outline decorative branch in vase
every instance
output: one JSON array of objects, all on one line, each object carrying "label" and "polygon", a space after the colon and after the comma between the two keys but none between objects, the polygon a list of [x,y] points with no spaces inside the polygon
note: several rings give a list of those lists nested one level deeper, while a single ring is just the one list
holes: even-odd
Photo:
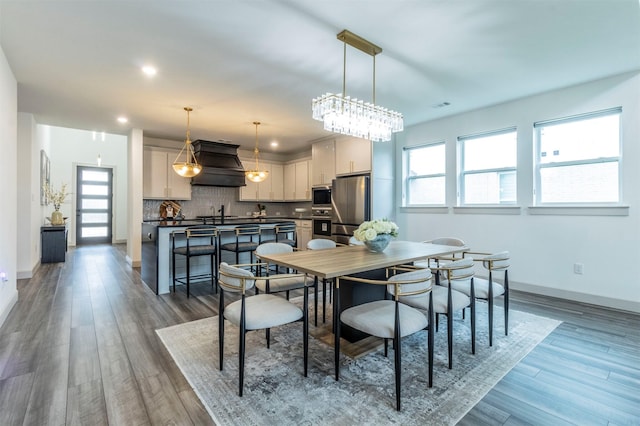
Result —
[{"label": "decorative branch in vase", "polygon": [[46,201],[54,205],[54,211],[51,215],[50,221],[52,225],[64,225],[64,218],[62,212],[59,211],[61,205],[69,194],[67,191],[67,184],[62,183],[60,190],[56,190],[52,188],[49,184],[44,184],[44,190]]}]

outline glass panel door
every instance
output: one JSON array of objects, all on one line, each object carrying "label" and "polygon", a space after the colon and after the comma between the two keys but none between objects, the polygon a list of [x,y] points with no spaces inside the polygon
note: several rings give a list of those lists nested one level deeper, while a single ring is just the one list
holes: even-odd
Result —
[{"label": "glass panel door", "polygon": [[76,245],[86,244],[112,243],[112,168],[78,166],[77,173],[76,204],[77,208],[76,225]]}]

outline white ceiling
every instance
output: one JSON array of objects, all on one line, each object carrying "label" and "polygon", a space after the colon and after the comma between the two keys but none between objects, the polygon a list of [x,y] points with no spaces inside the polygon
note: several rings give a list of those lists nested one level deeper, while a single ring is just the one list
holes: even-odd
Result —
[{"label": "white ceiling", "polygon": [[[186,129],[184,106],[192,106],[191,139],[228,140],[251,149],[256,134],[252,121],[262,121],[259,131],[261,150],[287,154],[308,149],[310,141],[329,135],[311,116],[311,99],[326,92],[342,91],[343,45],[335,36],[345,28],[384,48],[376,58],[376,103],[404,113],[405,127],[424,121],[612,75],[640,69],[640,5],[638,0],[317,0],[102,1],[90,0],[63,1],[1,0],[0,5],[0,42],[18,83],[19,111],[33,113],[38,123],[123,134],[133,127],[143,129],[146,136],[182,140]],[[346,86],[348,95],[370,101],[372,93],[372,57],[348,46],[347,51]],[[150,80],[139,71],[142,64],[154,64],[160,71]],[[130,117],[126,126],[115,122],[118,115]],[[272,139],[281,142],[276,151],[267,145]],[[447,101],[449,107],[433,107]]]}]

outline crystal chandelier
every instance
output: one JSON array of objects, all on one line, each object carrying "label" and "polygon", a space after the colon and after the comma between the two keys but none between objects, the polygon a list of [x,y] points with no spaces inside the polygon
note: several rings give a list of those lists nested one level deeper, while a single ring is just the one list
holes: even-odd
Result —
[{"label": "crystal chandelier", "polygon": [[255,135],[255,146],[254,150],[255,168],[253,169],[245,170],[245,174],[246,178],[253,182],[258,183],[264,181],[268,176],[268,171],[260,169],[259,160],[258,137],[258,126],[262,123],[258,122],[253,122],[256,128]]},{"label": "crystal chandelier", "polygon": [[[185,144],[173,163],[173,169],[180,176],[189,178],[197,175],[202,171],[202,166],[197,162],[191,142],[190,137],[190,113],[193,109],[190,107],[184,107],[184,109],[187,113],[187,128]],[[185,153],[185,161],[183,162],[179,161],[180,157],[184,151]]]},{"label": "crystal chandelier", "polygon": [[[329,131],[376,141],[389,141],[393,133],[403,130],[403,117],[401,113],[379,106],[375,104],[375,56],[382,52],[381,48],[346,30],[344,30],[337,35],[337,39],[344,41],[343,82],[342,94],[336,94],[328,93],[312,100],[312,118],[324,122],[324,129]],[[348,44],[368,54],[373,57],[373,98],[371,103],[346,96],[346,44]]]}]

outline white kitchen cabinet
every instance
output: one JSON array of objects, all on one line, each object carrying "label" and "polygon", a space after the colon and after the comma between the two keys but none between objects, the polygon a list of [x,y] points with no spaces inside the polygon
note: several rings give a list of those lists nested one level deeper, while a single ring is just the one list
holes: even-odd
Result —
[{"label": "white kitchen cabinet", "polygon": [[148,199],[191,200],[191,179],[179,176],[173,169],[172,166],[179,152],[180,151],[153,147],[145,147],[143,153],[143,198]]},{"label": "white kitchen cabinet", "polygon": [[336,141],[335,150],[335,169],[336,175],[350,174],[366,172],[371,172],[371,162],[372,151],[371,140],[360,138],[344,138]]},{"label": "white kitchen cabinet", "polygon": [[[253,182],[246,178],[245,179],[246,186],[240,186],[240,201],[258,201],[258,183]],[[244,170],[252,169],[255,167],[255,163],[254,159],[240,159]]]},{"label": "white kitchen cabinet", "polygon": [[312,238],[312,220],[301,220],[295,220],[296,227],[297,241],[297,250],[306,250],[307,244]]},{"label": "white kitchen cabinet", "polygon": [[[240,188],[240,201],[284,201],[284,165],[260,161],[260,168],[269,172],[268,176],[263,182],[257,183],[245,179],[246,186]],[[255,168],[255,159],[241,159],[244,170]]]},{"label": "white kitchen cabinet", "polygon": [[309,201],[311,196],[309,173],[309,160],[302,160],[292,163],[286,164],[284,167],[284,199],[287,201]]},{"label": "white kitchen cabinet", "polygon": [[270,163],[261,163],[261,166],[264,166],[264,169],[269,171],[268,177],[262,182],[258,184],[258,199],[264,201],[284,201],[284,166],[280,164]]},{"label": "white kitchen cabinet", "polygon": [[335,140],[330,140],[328,141],[323,141],[312,144],[312,163],[311,167],[312,171],[311,176],[312,176],[311,185],[331,185],[332,181],[335,177],[336,173],[335,164]]}]

